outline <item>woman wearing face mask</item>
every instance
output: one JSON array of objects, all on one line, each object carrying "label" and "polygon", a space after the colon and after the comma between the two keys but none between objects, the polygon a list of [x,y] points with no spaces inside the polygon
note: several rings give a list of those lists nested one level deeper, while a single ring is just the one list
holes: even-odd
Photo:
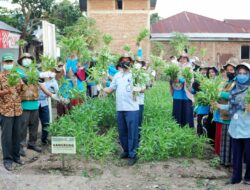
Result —
[{"label": "woman wearing face mask", "polygon": [[233,173],[231,179],[226,184],[236,184],[242,182],[242,161],[245,157],[246,167],[246,172],[244,178],[244,183],[250,185],[250,104],[245,103],[250,83],[250,65],[247,63],[240,63],[236,68],[236,84],[230,93],[229,98],[229,105],[219,105],[220,109],[229,110],[230,115],[231,119],[228,132],[232,138],[233,160]]},{"label": "woman wearing face mask", "polygon": [[[228,166],[230,166],[232,161],[232,149],[231,138],[229,134],[228,135],[228,130],[230,122],[230,116],[228,111],[219,109],[221,118],[222,124],[221,126],[217,126],[216,131],[215,149],[215,153],[220,156],[220,161],[221,165]],[[218,103],[222,105],[227,105],[229,101],[229,97],[230,91],[234,88],[235,84],[235,65],[239,63],[235,62],[229,61],[223,67],[226,72],[227,78],[227,82],[226,80],[222,90],[219,94],[219,99]]]},{"label": "woman wearing face mask", "polygon": [[16,86],[10,86],[8,82],[8,77],[10,73],[14,66],[14,58],[12,54],[5,54],[2,58],[3,72],[0,73],[0,109],[1,119],[0,123],[2,131],[1,137],[2,143],[2,148],[4,167],[9,171],[13,170],[12,165],[13,162],[23,165],[23,161],[21,161],[19,152],[20,148],[21,119],[22,112],[21,102],[21,98],[20,94],[22,89],[21,79]]}]

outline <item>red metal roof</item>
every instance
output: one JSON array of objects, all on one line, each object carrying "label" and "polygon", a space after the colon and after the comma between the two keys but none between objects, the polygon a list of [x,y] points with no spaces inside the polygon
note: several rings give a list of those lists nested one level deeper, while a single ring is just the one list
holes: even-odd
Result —
[{"label": "red metal roof", "polygon": [[246,33],[246,30],[240,27],[217,20],[189,12],[182,12],[180,13],[175,15],[159,21],[151,26],[151,29],[152,33],[170,33],[174,32],[189,33]]},{"label": "red metal roof", "polygon": [[246,20],[234,19],[225,19],[224,22],[230,24],[240,27],[244,29],[248,32],[250,32],[250,20]]}]

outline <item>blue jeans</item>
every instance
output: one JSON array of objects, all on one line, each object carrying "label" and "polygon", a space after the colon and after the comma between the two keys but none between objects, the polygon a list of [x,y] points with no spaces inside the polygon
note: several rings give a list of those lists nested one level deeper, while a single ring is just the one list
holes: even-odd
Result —
[{"label": "blue jeans", "polygon": [[119,136],[120,142],[124,152],[128,154],[130,158],[135,158],[136,156],[136,151],[138,147],[138,117],[139,119],[138,113],[140,112],[136,111],[118,111],[117,114],[117,121]]},{"label": "blue jeans", "polygon": [[47,130],[49,126],[50,120],[50,116],[49,107],[47,106],[41,107],[40,105],[39,110],[39,116],[42,126],[42,133],[41,140],[42,142],[46,142],[48,137],[48,132]]},{"label": "blue jeans", "polygon": [[144,109],[144,105],[139,105],[139,140],[140,142],[141,133],[141,129],[143,121],[143,115]]}]

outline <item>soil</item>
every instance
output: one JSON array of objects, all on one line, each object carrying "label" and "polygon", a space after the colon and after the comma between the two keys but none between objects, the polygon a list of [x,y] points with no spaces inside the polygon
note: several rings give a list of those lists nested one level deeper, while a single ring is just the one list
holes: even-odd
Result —
[{"label": "soil", "polygon": [[220,167],[215,169],[209,165],[209,160],[202,160],[186,158],[171,159],[167,161],[149,162],[143,162],[139,161],[136,165],[128,168],[126,160],[120,160],[115,158],[107,162],[85,160],[72,156],[65,156],[65,165],[63,169],[62,164],[62,155],[50,155],[50,147],[44,147],[44,151],[41,155],[31,150],[27,150],[27,155],[24,159],[26,163],[24,166],[20,166],[14,165],[15,169],[12,173],[5,170],[2,164],[2,160],[0,160],[0,190],[64,190],[68,189],[75,190],[173,190],[239,190],[250,190],[250,186],[242,184],[231,186],[225,186],[224,184],[230,176],[230,170]]}]

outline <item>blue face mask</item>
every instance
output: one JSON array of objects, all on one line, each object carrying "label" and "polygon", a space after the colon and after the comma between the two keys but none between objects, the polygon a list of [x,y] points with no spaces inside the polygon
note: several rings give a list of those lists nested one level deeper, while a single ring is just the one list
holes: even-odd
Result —
[{"label": "blue face mask", "polygon": [[236,77],[237,81],[241,84],[242,84],[246,83],[249,79],[249,75],[242,75],[238,74]]}]

